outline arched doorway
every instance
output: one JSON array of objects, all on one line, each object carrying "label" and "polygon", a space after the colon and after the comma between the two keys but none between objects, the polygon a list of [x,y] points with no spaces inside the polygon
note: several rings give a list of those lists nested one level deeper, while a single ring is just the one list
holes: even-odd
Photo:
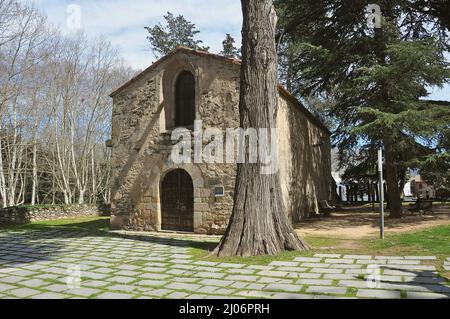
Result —
[{"label": "arched doorway", "polygon": [[162,230],[179,231],[194,232],[194,214],[193,210],[194,206],[194,192],[192,179],[186,171],[181,169],[176,169],[167,174],[162,181],[161,186],[161,198]]}]

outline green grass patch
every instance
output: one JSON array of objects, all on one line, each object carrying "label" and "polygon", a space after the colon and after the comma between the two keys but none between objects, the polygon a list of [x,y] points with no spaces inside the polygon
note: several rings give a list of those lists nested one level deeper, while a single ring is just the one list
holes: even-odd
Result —
[{"label": "green grass patch", "polygon": [[434,255],[443,257],[446,256],[450,256],[450,225],[445,225],[415,232],[389,235],[387,235],[385,240],[378,239],[366,240],[363,241],[368,251],[385,252],[391,251],[397,254],[429,255]]}]

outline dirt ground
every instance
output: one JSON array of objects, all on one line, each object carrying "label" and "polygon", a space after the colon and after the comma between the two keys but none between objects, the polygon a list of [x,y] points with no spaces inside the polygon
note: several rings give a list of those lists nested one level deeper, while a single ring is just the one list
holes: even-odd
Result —
[{"label": "dirt ground", "polygon": [[[333,213],[331,217],[316,219],[309,219],[301,222],[296,225],[296,229],[300,235],[304,235],[333,238],[346,239],[361,239],[379,235],[380,216],[378,212],[374,212],[371,207],[366,207],[360,206],[358,207],[345,208],[340,211]],[[434,213],[429,213],[422,215],[413,215],[405,210],[405,214],[403,218],[399,219],[391,219],[386,216],[385,223],[385,228],[387,233],[396,233],[416,231],[441,225],[450,224],[450,206],[442,206],[434,209]]]}]

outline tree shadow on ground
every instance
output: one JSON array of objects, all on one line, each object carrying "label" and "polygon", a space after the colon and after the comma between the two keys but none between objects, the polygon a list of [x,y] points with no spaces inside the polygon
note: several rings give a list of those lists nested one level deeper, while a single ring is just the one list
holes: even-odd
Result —
[{"label": "tree shadow on ground", "polygon": [[21,265],[38,261],[55,261],[64,252],[66,252],[64,243],[57,240],[60,239],[76,239],[88,237],[117,238],[151,243],[162,244],[174,247],[186,247],[196,249],[207,252],[212,251],[218,244],[214,242],[211,242],[172,238],[148,235],[115,233],[109,231],[109,219],[99,219],[90,221],[69,223],[62,221],[60,226],[55,221],[51,226],[44,223],[36,223],[0,229],[4,233],[0,235],[0,268],[5,267],[16,267]]},{"label": "tree shadow on ground", "polygon": [[437,271],[425,270],[416,271],[412,270],[398,268],[387,265],[380,266],[385,270],[391,270],[411,274],[407,276],[405,275],[398,275],[401,276],[411,277],[411,280],[403,282],[395,281],[383,280],[383,276],[381,274],[380,289],[393,289],[397,290],[402,291],[412,292],[414,288],[418,288],[422,291],[414,291],[416,293],[426,292],[431,293],[445,294],[450,299],[450,286],[446,285],[450,283],[448,279],[439,275]]}]

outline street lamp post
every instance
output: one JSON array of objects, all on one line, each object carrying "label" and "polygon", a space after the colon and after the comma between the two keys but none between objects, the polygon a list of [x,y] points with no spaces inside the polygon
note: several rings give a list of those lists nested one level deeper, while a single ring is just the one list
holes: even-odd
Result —
[{"label": "street lamp post", "polygon": [[384,197],[383,176],[383,155],[381,147],[378,152],[378,161],[379,181],[379,188],[380,208],[380,235],[381,239],[385,239],[384,228]]}]

